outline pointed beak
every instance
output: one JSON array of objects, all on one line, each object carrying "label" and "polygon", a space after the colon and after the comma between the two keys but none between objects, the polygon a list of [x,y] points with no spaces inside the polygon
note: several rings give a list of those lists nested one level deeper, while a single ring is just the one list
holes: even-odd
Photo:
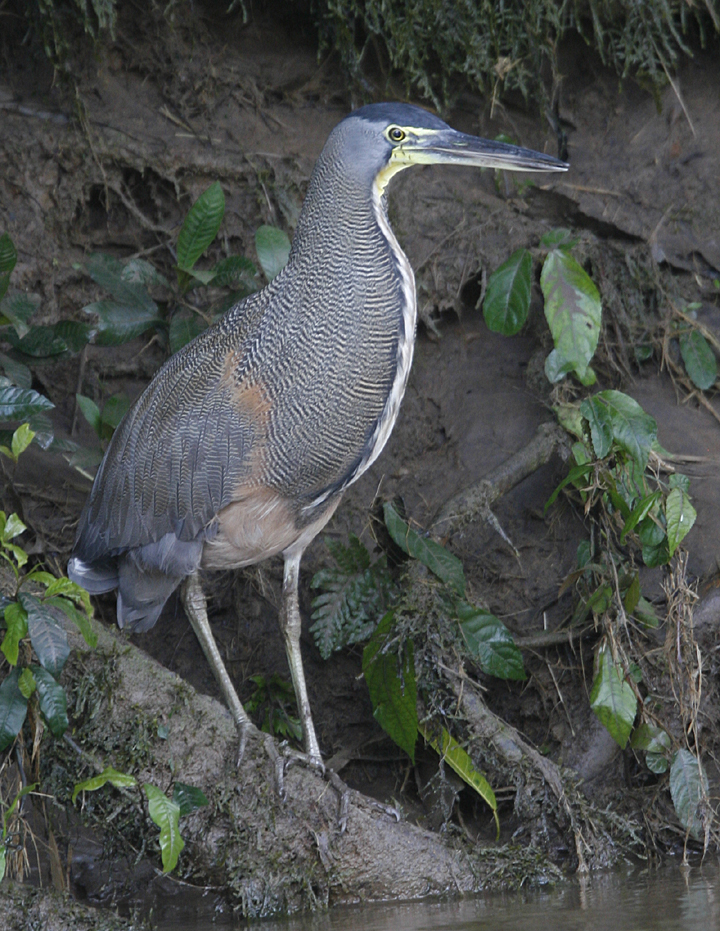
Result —
[{"label": "pointed beak", "polygon": [[567,171],[569,164],[550,156],[510,144],[488,140],[448,129],[429,132],[420,136],[415,136],[396,151],[402,160],[410,164],[452,164],[519,171]]}]

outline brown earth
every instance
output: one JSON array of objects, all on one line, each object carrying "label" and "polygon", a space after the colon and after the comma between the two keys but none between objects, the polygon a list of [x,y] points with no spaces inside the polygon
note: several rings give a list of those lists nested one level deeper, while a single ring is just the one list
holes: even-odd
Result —
[{"label": "brown earth", "polygon": [[[390,220],[416,271],[422,319],[413,371],[399,422],[383,455],[346,496],[327,532],[339,540],[353,530],[372,547],[368,511],[375,494],[403,496],[408,515],[424,527],[449,497],[487,474],[530,441],[539,425],[553,419],[542,365],[549,348],[537,286],[529,326],[513,340],[489,333],[475,304],[486,275],[518,247],[536,249],[541,235],[554,226],[571,227],[603,296],[607,322],[598,358],[599,387],[623,387],[658,421],[661,446],[683,456],[699,520],[687,540],[689,575],[707,591],[696,633],[704,656],[714,657],[720,609],[712,595],[720,543],[719,501],[720,413],[716,400],[687,400],[654,358],[639,368],[627,339],[650,342],[672,302],[699,301],[701,321],[719,336],[720,220],[720,64],[717,54],[699,52],[657,100],[631,81],[619,83],[580,42],[563,51],[561,114],[567,124],[572,171],[524,190],[508,179],[457,169],[423,168],[404,173],[391,187]],[[0,231],[10,232],[20,254],[12,285],[41,295],[37,322],[83,318],[81,307],[102,295],[77,265],[91,251],[148,257],[170,275],[176,231],[192,201],[217,178],[227,197],[221,249],[252,256],[254,230],[263,222],[293,230],[311,168],[330,130],[351,106],[333,59],[319,63],[297,24],[285,30],[270,14],[243,28],[240,17],[225,19],[214,5],[171,23],[149,16],[142,26],[122,16],[116,40],[73,64],[66,79],[54,75],[41,54],[3,41],[0,81]],[[182,880],[201,889],[211,887],[249,915],[344,902],[479,889],[490,871],[474,844],[493,841],[488,814],[466,789],[444,815],[424,788],[437,763],[428,750],[414,771],[374,721],[356,647],[322,661],[306,629],[303,650],[320,745],[350,786],[402,810],[401,826],[355,795],[348,834],[333,831],[333,794],[318,777],[293,767],[285,807],[268,790],[269,763],[255,740],[235,795],[232,730],[221,708],[202,697],[219,695],[179,604],[172,601],[154,630],[131,641],[202,693],[196,696],[122,648],[108,631],[99,660],[87,654],[73,663],[71,678],[79,732],[105,760],[142,724],[146,746],[134,756],[143,777],[167,784],[170,770],[205,788],[217,786],[211,812],[192,816]],[[470,588],[519,637],[556,628],[572,611],[572,593],[557,594],[589,529],[568,505],[545,514],[543,505],[567,468],[558,455],[503,497],[494,510],[520,559],[490,526],[478,520],[451,534],[448,544],[463,561]],[[638,818],[664,785],[638,779],[632,751],[621,752],[591,713],[587,700],[592,654],[574,646],[526,653],[530,680],[521,686],[482,679],[487,705],[582,782],[586,798],[624,818]],[[282,567],[274,562],[236,578],[212,577],[210,588],[214,631],[244,701],[252,693],[251,675],[288,674],[276,617]],[[115,351],[90,346],[81,369],[78,356],[34,368],[35,386],[53,399],[56,435],[71,436],[75,390],[99,399],[123,390],[135,398],[163,358],[161,347],[138,340]],[[62,571],[89,483],[59,455],[30,451],[13,479],[36,552]],[[109,845],[99,807],[94,819],[62,816],[55,825],[65,886],[94,902],[142,901],[174,886],[150,867],[121,868],[130,888],[107,877]],[[499,794],[503,841],[537,845],[551,860],[522,866],[524,876],[554,875],[550,862],[579,865],[562,816],[544,836],[520,802],[518,780]],[[447,120],[458,129],[491,137],[503,131],[529,147],[554,152],[557,144],[536,115],[508,104],[491,113],[487,102],[467,96]],[[302,577],[303,616],[310,615],[310,578],[329,558],[320,538],[305,555]],[[102,742],[95,716],[81,713],[77,696],[90,678],[105,695]],[[703,712],[710,734],[718,714],[715,660],[707,661]],[[663,610],[662,569],[643,571],[643,592]],[[184,721],[166,744],[156,737],[157,721],[167,722]],[[73,438],[91,446],[94,434],[80,417]],[[682,844],[682,830],[669,826],[662,847]],[[112,627],[113,603],[104,599],[98,611]],[[717,773],[710,762],[711,797],[717,796]],[[665,790],[659,811],[673,819]],[[51,858],[43,858],[39,872],[49,879]],[[283,844],[294,864],[274,853]],[[663,644],[662,628],[647,648]],[[260,822],[268,845],[261,856]],[[18,506],[7,492],[5,510]]]}]

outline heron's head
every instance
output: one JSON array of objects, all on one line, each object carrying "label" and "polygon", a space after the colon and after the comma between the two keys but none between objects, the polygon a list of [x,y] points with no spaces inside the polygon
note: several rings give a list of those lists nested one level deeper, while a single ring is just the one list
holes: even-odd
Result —
[{"label": "heron's head", "polygon": [[385,103],[365,106],[353,112],[335,129],[344,139],[343,157],[352,162],[354,169],[372,178],[382,193],[390,178],[399,171],[416,164],[452,164],[519,171],[566,171],[568,164],[553,157],[516,146],[473,136],[454,130],[436,116],[421,108],[406,104]]}]

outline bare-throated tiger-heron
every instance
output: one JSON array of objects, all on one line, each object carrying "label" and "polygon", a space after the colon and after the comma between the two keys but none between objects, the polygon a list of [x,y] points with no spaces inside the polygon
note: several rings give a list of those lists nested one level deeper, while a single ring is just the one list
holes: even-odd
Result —
[{"label": "bare-throated tiger-heron", "polygon": [[527,171],[563,171],[569,166],[551,156],[457,132],[426,110],[403,104],[376,104],[357,109],[332,131],[312,174],[287,265],[266,288],[246,298],[167,361],[119,425],[109,445],[81,517],[68,575],[94,594],[117,589],[118,625],[142,632],[154,626],[167,599],[182,582],[185,609],[217,677],[243,739],[250,724],[224,666],[210,630],[199,570],[244,567],[281,553],[284,558],[283,600],[279,618],[302,723],[306,753],[314,762],[321,760],[307,693],[300,650],[299,567],[304,550],[332,516],[344,492],[379,456],[395,423],[411,367],[416,323],[414,273],[388,222],[385,192],[391,177],[408,166],[437,163]]}]

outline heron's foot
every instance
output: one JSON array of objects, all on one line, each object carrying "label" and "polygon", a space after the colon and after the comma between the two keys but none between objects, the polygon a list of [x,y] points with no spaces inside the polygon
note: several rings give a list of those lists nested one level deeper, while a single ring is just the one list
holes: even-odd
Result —
[{"label": "heron's foot", "polygon": [[351,790],[334,771],[326,767],[321,759],[309,754],[296,752],[285,747],[285,771],[294,765],[301,765],[312,770],[325,779],[338,795],[339,801],[336,825],[340,833],[344,833],[347,827]]}]

